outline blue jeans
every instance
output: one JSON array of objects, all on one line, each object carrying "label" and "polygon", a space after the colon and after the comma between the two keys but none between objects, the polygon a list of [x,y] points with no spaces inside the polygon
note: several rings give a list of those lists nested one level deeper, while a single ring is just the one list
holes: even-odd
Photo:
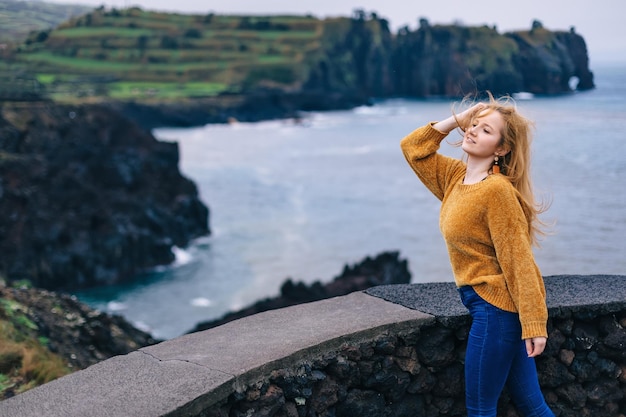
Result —
[{"label": "blue jeans", "polygon": [[505,385],[515,405],[524,417],[555,417],[548,407],[539,386],[534,358],[529,358],[526,352],[525,343],[521,338],[521,327],[518,314],[499,309],[480,298],[470,285],[459,288],[462,302],[470,312],[472,323],[468,339],[465,360],[466,405],[469,417],[496,417],[498,399]]}]

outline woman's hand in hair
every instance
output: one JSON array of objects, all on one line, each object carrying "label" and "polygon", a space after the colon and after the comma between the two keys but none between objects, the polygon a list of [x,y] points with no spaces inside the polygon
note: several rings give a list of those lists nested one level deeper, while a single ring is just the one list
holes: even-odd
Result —
[{"label": "woman's hand in hair", "polygon": [[484,103],[478,103],[458,114],[454,114],[447,118],[434,124],[433,127],[437,130],[446,134],[459,127],[463,130],[468,127],[472,119],[481,111],[488,106]]},{"label": "woman's hand in hair", "polygon": [[480,102],[463,111],[457,117],[459,127],[463,129],[467,128],[475,117],[483,110],[487,108],[487,104]]}]

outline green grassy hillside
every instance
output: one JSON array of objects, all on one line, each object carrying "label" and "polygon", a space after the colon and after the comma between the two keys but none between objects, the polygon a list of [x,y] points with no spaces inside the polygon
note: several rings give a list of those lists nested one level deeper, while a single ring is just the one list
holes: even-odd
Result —
[{"label": "green grassy hillside", "polygon": [[11,66],[32,75],[58,99],[80,96],[106,96],[116,99],[138,98],[143,99],[209,96],[226,91],[237,92],[261,85],[266,78],[283,87],[296,84],[301,81],[306,55],[319,48],[323,21],[308,16],[275,16],[267,17],[169,14],[142,10],[138,8],[120,10],[100,8],[90,13],[67,21],[54,30],[33,32],[10,58]]},{"label": "green grassy hillside", "polygon": [[[476,90],[505,94],[520,91],[555,94],[569,91],[568,78],[575,76],[586,78],[585,89],[594,87],[587,67],[584,39],[575,33],[554,32],[543,29],[539,22],[529,31],[501,34],[494,28],[431,25],[424,18],[417,30],[401,29],[396,36],[390,32],[388,21],[356,9],[352,17],[321,19],[310,16],[285,16],[197,15],[164,13],[133,8],[121,10],[100,7],[87,14],[70,19],[52,30],[33,31],[18,47],[0,49],[0,100],[34,100],[49,98],[58,101],[132,101],[150,105],[220,95],[227,93],[247,96],[272,89],[316,98],[299,107],[323,109],[329,96],[342,97],[345,102],[363,102],[370,97],[415,96],[460,96]],[[546,79],[544,67],[560,75]],[[583,57],[574,69],[571,63],[573,57]]]}]

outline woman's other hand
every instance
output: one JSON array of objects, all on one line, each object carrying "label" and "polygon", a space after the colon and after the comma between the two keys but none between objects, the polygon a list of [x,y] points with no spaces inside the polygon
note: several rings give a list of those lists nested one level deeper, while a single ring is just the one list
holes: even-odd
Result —
[{"label": "woman's other hand", "polygon": [[535,357],[541,354],[544,350],[547,342],[547,338],[543,337],[534,337],[536,338],[525,339],[526,346],[526,350],[529,357]]}]

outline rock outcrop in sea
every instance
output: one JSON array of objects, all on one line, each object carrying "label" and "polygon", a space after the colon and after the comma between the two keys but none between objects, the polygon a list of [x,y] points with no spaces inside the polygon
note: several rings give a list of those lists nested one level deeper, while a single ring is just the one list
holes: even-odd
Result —
[{"label": "rock outcrop in sea", "polygon": [[351,266],[346,264],[341,274],[324,284],[317,280],[309,285],[302,282],[295,282],[290,278],[284,281],[278,296],[262,299],[247,307],[237,311],[230,312],[217,319],[199,323],[190,333],[209,329],[234,320],[262,312],[349,294],[356,291],[362,291],[379,285],[408,284],[411,279],[407,260],[401,259],[397,251],[381,252],[372,258],[368,256],[358,263]]}]

